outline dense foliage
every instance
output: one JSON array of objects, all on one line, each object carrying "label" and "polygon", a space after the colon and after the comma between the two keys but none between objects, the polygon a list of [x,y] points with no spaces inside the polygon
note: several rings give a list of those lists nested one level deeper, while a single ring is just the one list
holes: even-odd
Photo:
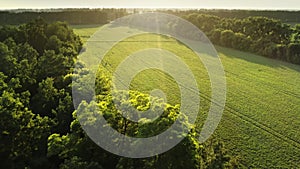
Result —
[{"label": "dense foliage", "polygon": [[[240,50],[254,53],[268,57],[296,64],[300,64],[300,25],[291,26],[289,23],[299,23],[299,11],[260,11],[238,10],[169,10],[167,11],[160,11],[177,15],[186,19],[194,24],[202,30],[211,40],[215,44]],[[51,10],[40,10],[36,11],[30,10],[2,11],[0,13],[0,24],[18,24],[27,22],[38,17],[45,18],[48,22],[65,21],[71,24],[104,24],[123,16],[132,13],[137,13],[141,11],[138,9],[55,9]],[[52,38],[52,44],[56,40]],[[42,40],[40,45],[44,45]],[[38,52],[40,49],[36,48]]]},{"label": "dense foliage", "polygon": [[223,18],[211,15],[193,13],[183,16],[183,17],[195,25],[205,33],[210,39],[214,44],[249,52],[276,59],[296,64],[300,64],[300,25],[298,24],[293,27],[289,24],[283,23],[279,20],[258,16],[260,17],[249,17],[241,19]]},{"label": "dense foliage", "polygon": [[110,21],[125,15],[127,10],[123,9],[63,9],[41,10],[26,10],[18,9],[20,10],[0,11],[0,25],[13,24],[13,25],[26,23],[30,21],[39,17],[44,18],[47,22],[51,22],[62,21],[67,22],[70,24],[82,25],[91,24],[105,24]]},{"label": "dense foliage", "polygon": [[[105,151],[90,140],[82,129],[76,117],[76,112],[73,107],[71,87],[72,78],[86,74],[89,70],[82,65],[81,70],[73,73],[73,65],[82,46],[80,39],[65,23],[57,22],[49,24],[40,18],[29,23],[18,26],[3,26],[0,30],[0,111],[1,118],[0,123],[0,155],[1,159],[0,168],[110,168],[181,168],[185,167],[192,168],[235,168],[239,166],[236,158],[229,155],[221,143],[213,139],[204,144],[199,144],[196,138],[197,132],[193,129],[183,141],[173,149],[161,155],[150,158],[136,160],[128,158],[122,158]],[[178,106],[167,105],[161,118],[152,124],[138,125],[122,118],[112,102],[112,96],[109,91],[110,87],[108,80],[103,73],[98,76],[96,84],[99,102],[82,102],[79,107],[88,111],[90,106],[100,106],[100,112],[117,131],[134,136],[154,135],[160,132],[173,123],[179,113]],[[147,108],[150,101],[147,95],[137,92],[131,92],[132,99],[128,100],[124,99],[122,93],[118,94],[121,104],[132,104],[140,109]],[[162,102],[157,102],[157,106],[161,106]]]},{"label": "dense foliage", "polygon": [[[75,24],[102,24],[126,14],[125,9],[85,10],[69,10],[53,12],[26,12],[22,13],[6,12],[0,12],[0,23],[19,24],[38,17],[44,17],[53,24],[49,24],[41,19],[17,26],[9,26],[5,25],[0,28],[0,153],[1,162],[0,168],[121,168],[240,168],[237,158],[229,155],[221,142],[212,139],[203,144],[199,144],[196,139],[197,134],[194,128],[183,141],[173,149],[163,154],[151,158],[137,159],[122,158],[107,152],[91,141],[81,128],[73,108],[71,88],[71,81],[73,77],[84,74],[88,71],[83,64],[81,72],[72,72],[73,65],[82,45],[79,37],[63,22],[53,22],[60,20]],[[259,54],[268,57],[293,63],[300,64],[300,25],[291,26],[275,19],[243,15],[237,12],[210,13],[215,15],[209,15],[197,12],[192,14],[188,11],[177,14],[188,20],[201,29],[216,44],[227,47]],[[89,107],[96,105],[100,107],[101,112],[115,129],[121,133],[133,136],[144,136],[155,135],[166,128],[159,128],[160,124],[167,126],[173,123],[179,113],[177,106],[167,105],[161,118],[152,124],[140,125],[122,118],[112,102],[113,97],[109,91],[109,80],[103,74],[98,76],[96,83],[99,102],[83,103],[79,106],[88,111]],[[118,98],[122,104],[132,103],[138,108],[147,108],[149,101],[147,95],[137,92],[132,92],[132,99],[128,100],[124,99],[121,92]],[[265,126],[254,121],[254,125],[264,128]],[[171,25],[176,29],[181,29],[179,25]],[[235,99],[240,96],[234,95]],[[289,21],[298,21],[290,19]]]},{"label": "dense foliage", "polygon": [[1,90],[0,94],[1,134],[0,144],[1,168],[23,168],[27,166],[35,167],[47,165],[47,139],[51,132],[67,133],[72,119],[71,114],[73,110],[70,85],[71,81],[67,74],[72,73],[71,69],[82,45],[80,40],[66,24],[59,22],[48,25],[44,20],[39,19],[32,22],[16,27],[12,26],[3,26],[0,30],[0,74]]},{"label": "dense foliage", "polygon": [[[53,164],[62,168],[72,168],[72,166],[78,166],[75,168],[116,168],[120,169],[149,168],[196,168],[239,168],[238,159],[230,156],[224,148],[222,143],[214,140],[210,140],[204,144],[199,144],[196,137],[196,132],[193,130],[174,148],[165,153],[149,158],[135,159],[119,157],[106,152],[91,141],[81,128],[78,120],[74,120],[71,124],[71,132],[65,135],[53,134],[48,138],[48,156]],[[115,100],[112,95],[97,95],[99,102],[92,102],[88,104],[84,102],[78,107],[87,113],[82,115],[89,121],[83,122],[87,125],[97,125],[97,120],[91,111],[93,106],[98,106],[100,110],[99,114],[105,117],[109,124],[120,133],[131,136],[138,137],[149,137],[160,133],[173,124],[179,112],[177,106],[166,105],[163,114],[156,120],[150,123],[136,123],[125,119],[117,109],[114,102],[118,102],[123,106],[129,104],[133,105],[140,110],[149,108],[149,96],[138,92],[130,92],[130,100],[124,98],[123,92],[114,93]],[[162,102],[158,100],[150,102],[156,106],[161,106]],[[75,119],[76,110],[73,114]],[[185,125],[190,125],[186,123]]]},{"label": "dense foliage", "polygon": [[[254,17],[259,16],[266,17],[279,20],[286,23],[299,23],[300,21],[299,17],[300,11],[286,10],[252,10],[248,9],[244,10],[240,9],[205,9],[183,10],[177,9],[179,10],[168,10],[168,14],[169,13],[181,16],[187,15],[193,13],[211,15],[217,16],[223,18],[230,18],[235,19],[233,18],[241,19],[249,17]],[[166,12],[163,9],[162,12]]]},{"label": "dense foliage", "polygon": [[[50,9],[40,10],[20,9],[14,10],[0,11],[0,25],[11,24],[17,24],[26,23],[38,17],[41,17],[50,22],[59,21],[65,21],[71,24],[103,24],[130,13],[139,13],[140,11],[144,11],[147,9],[127,9],[123,8],[117,9],[113,8],[109,9],[108,8],[98,9],[89,9],[85,8],[79,9]],[[171,10],[157,10],[160,12],[165,12],[176,15],[181,16],[187,15],[191,13],[204,14],[217,16],[223,18],[236,18],[241,19],[249,17],[261,16],[275,19],[280,20],[285,23],[299,23],[300,21],[299,17],[300,13],[299,11],[285,11],[263,10],[237,10],[215,9],[203,9],[187,10],[173,9]]]}]

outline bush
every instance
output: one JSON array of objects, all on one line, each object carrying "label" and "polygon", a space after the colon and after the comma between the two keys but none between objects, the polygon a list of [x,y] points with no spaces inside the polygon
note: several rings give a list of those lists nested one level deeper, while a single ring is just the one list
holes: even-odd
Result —
[{"label": "bush", "polygon": [[225,30],[221,32],[220,42],[221,44],[222,45],[226,47],[234,47],[232,43],[234,41],[235,37],[235,33],[231,30]]}]

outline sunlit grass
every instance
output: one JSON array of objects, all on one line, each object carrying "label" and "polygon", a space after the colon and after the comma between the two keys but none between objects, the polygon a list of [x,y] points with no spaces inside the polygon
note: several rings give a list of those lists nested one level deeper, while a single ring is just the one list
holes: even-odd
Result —
[{"label": "sunlit grass", "polygon": [[[252,54],[221,47],[216,47],[225,69],[227,81],[227,100],[225,109],[222,120],[218,128],[214,135],[224,141],[231,153],[240,155],[247,166],[255,168],[297,168],[300,164],[300,134],[299,130],[300,122],[300,66],[270,59]],[[205,98],[210,97],[210,82],[205,68],[191,50],[171,38],[150,34],[136,36],[128,39],[137,42],[121,42],[115,46],[107,54],[104,60],[111,66],[105,68],[113,72],[123,59],[132,53],[145,48],[161,48],[170,51],[179,56],[187,63],[196,77],[201,94],[201,105],[199,123],[202,123],[205,118],[205,114],[209,107],[209,103]],[[179,94],[178,87],[173,79],[162,72],[153,70],[148,70],[138,74],[131,83],[130,89],[137,90],[148,93],[154,88],[160,88],[166,93],[169,103],[174,104],[179,104]],[[75,28],[75,32],[77,33],[86,41],[91,34],[95,32],[98,27],[88,27],[81,28]],[[168,42],[154,42],[163,40]]]}]

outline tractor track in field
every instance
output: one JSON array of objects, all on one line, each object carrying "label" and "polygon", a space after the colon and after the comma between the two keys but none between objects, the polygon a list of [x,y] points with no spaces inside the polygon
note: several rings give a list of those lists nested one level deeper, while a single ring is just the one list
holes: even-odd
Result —
[{"label": "tractor track in field", "polygon": [[[224,108],[224,111],[227,111],[231,114],[241,119],[242,120],[247,122],[251,124],[257,128],[264,131],[285,142],[300,150],[300,142],[290,137],[284,135],[273,129],[262,123],[256,121],[256,120],[249,116],[242,113],[243,112],[232,107],[227,104]],[[206,95],[203,93],[201,93],[200,96],[202,98],[212,103],[212,104],[216,104],[218,106],[223,106],[221,105],[220,105],[216,102],[211,100],[210,97],[211,96]],[[178,84],[178,86],[180,86],[189,90],[195,92],[195,90],[191,88],[187,88],[181,84]],[[105,67],[105,69],[111,73],[111,74],[115,73],[115,75],[120,77],[119,75],[109,69]],[[174,81],[170,77],[166,76],[165,78],[170,82],[173,83]],[[124,85],[126,85],[118,78],[116,78],[118,81]],[[112,68],[112,67],[109,63],[105,65],[108,66]],[[155,70],[153,71],[159,71],[157,70],[153,69]],[[143,62],[146,64],[148,63]],[[193,102],[192,99],[191,102]]]},{"label": "tractor track in field", "polygon": [[[271,88],[275,90],[280,93],[284,94],[285,95],[294,97],[298,99],[300,99],[300,95],[298,95],[294,93],[287,90],[283,90],[277,87],[274,87],[274,85],[269,85],[265,83],[260,83],[260,85],[267,86],[269,88]],[[225,71],[225,72],[234,76],[237,77],[237,78],[247,82],[253,82],[247,79],[248,78],[243,78],[240,76],[238,74],[227,71]]]},{"label": "tractor track in field", "polygon": [[[300,100],[300,92],[299,94],[286,90],[282,90],[282,88],[280,88],[275,85],[271,83],[268,83],[264,81],[263,82],[259,84],[267,87],[270,88],[271,88],[278,91],[279,92],[289,96],[294,96],[292,97],[299,98]],[[244,78],[240,75],[239,74],[228,71],[225,70],[226,73],[233,75],[240,79],[248,82],[253,82],[249,80],[250,79]],[[289,83],[289,81],[283,81],[281,80],[280,82],[290,85],[294,85],[293,83]],[[253,74],[253,70],[247,71],[247,68],[243,68],[245,69],[241,69],[246,71],[251,73],[249,74],[251,75],[256,75],[254,74]],[[239,67],[243,67],[243,65],[239,64],[238,65]],[[268,75],[271,73],[267,73]],[[264,73],[266,73],[265,71]],[[236,64],[235,65],[236,67]]]}]

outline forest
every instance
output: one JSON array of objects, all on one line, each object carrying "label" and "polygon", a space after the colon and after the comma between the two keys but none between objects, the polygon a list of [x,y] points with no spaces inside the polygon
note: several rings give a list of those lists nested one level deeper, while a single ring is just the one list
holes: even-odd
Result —
[{"label": "forest", "polygon": [[[204,9],[200,10],[157,10],[160,12],[169,13],[183,18],[191,22],[207,35],[214,44],[257,54],[271,58],[296,64],[300,64],[300,36],[299,11],[275,11],[223,10]],[[37,18],[42,18],[49,23],[59,21],[74,25],[105,24],[116,19],[133,13],[137,13],[144,10],[142,9],[86,9],[63,9],[41,10],[36,11],[32,10],[24,10],[0,11],[0,25],[13,25],[25,23]]]},{"label": "forest", "polygon": [[300,64],[300,24],[296,24],[295,26],[291,26],[291,25],[275,19],[259,16],[248,17],[241,19],[222,18],[215,16],[211,15],[201,14],[191,13],[193,14],[184,15],[183,17],[195,25],[206,34],[209,38],[214,44],[243,51],[249,52],[264,56],[271,58],[288,62],[296,64]]},{"label": "forest", "polygon": [[[222,139],[213,137],[204,143],[198,143],[197,138],[198,132],[195,126],[184,140],[174,148],[167,152],[150,158],[136,159],[121,157],[108,152],[97,145],[84,132],[78,120],[72,97],[72,80],[78,76],[88,74],[89,71],[82,62],[80,71],[74,71],[74,65],[80,52],[84,48],[82,38],[72,30],[69,24],[76,25],[105,24],[114,19],[130,14],[123,9],[112,9],[78,10],[71,9],[53,12],[46,11],[32,12],[16,12],[0,11],[0,79],[0,156],[1,160],[0,168],[10,168],[14,169],[25,168],[97,169],[160,168],[247,168],[240,156],[231,154]],[[300,65],[300,24],[291,25],[285,22],[299,22],[293,17],[296,12],[285,12],[279,11],[270,18],[268,12],[256,16],[251,12],[226,12],[215,15],[214,11],[207,12],[191,11],[164,11],[181,17],[192,23],[205,33],[215,45],[261,55],[267,58]],[[107,75],[107,70],[100,69],[96,84],[96,91],[99,102],[82,102],[78,108],[88,111],[94,106],[99,106],[101,113],[113,128],[119,132],[129,136],[140,137],[155,135],[173,124],[179,113],[178,107],[165,102],[162,116],[149,125],[140,125],[130,121],[121,116],[112,102],[116,99],[123,104],[133,104],[136,109],[148,109],[150,101],[159,107],[163,106],[159,99],[149,97],[149,95],[138,91],[130,91],[130,99],[124,98],[122,92],[112,95],[111,88],[111,80]],[[166,25],[168,29],[184,29],[177,25]],[[280,20],[282,12],[290,16],[288,20]],[[93,125],[94,121],[87,121],[88,125]],[[182,125],[192,125],[187,122]],[[193,32],[188,33],[193,37]]]},{"label": "forest", "polygon": [[[1,132],[0,143],[1,168],[81,168],[180,168],[188,166],[192,168],[232,168],[238,166],[238,158],[228,154],[222,142],[213,139],[205,144],[199,144],[196,139],[196,131],[192,131],[182,142],[173,149],[163,154],[154,157],[139,160],[119,157],[100,148],[89,138],[81,128],[76,116],[73,105],[71,84],[73,78],[88,71],[83,64],[80,72],[72,72],[75,60],[82,47],[81,39],[64,23],[56,22],[49,24],[40,18],[31,22],[17,26],[3,26],[0,31],[0,51],[1,55],[0,66],[1,77],[0,110],[1,117],[0,124]],[[108,106],[101,107],[104,116],[115,129],[122,133],[124,125],[128,126],[124,134],[135,136],[152,135],[164,130],[165,128],[154,128],[162,123],[166,126],[172,125],[178,114],[178,108],[171,105],[167,105],[161,118],[151,125],[139,126],[122,118],[112,103],[112,96],[110,92],[110,81],[103,72],[97,84],[96,89],[98,96],[102,98],[101,103]],[[138,92],[132,92],[133,102],[136,107],[147,107],[148,96]],[[88,104],[83,102],[80,107],[87,110],[96,103]],[[120,93],[117,99],[128,104],[128,100]],[[178,154],[185,154],[184,156],[178,157]],[[176,160],[179,157],[182,161]]]},{"label": "forest", "polygon": [[27,23],[37,18],[42,18],[49,22],[54,22],[59,21],[66,22],[70,24],[80,25],[89,24],[104,24],[115,19],[120,17],[126,15],[126,9],[86,9],[54,9],[36,10],[20,9],[16,10],[0,11],[0,25],[16,25],[20,24]]}]

